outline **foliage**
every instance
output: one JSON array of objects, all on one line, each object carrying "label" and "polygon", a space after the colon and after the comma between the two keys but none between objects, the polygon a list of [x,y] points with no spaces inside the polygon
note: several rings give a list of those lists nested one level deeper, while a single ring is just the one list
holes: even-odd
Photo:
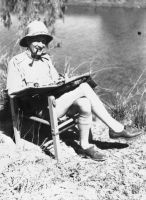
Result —
[{"label": "foliage", "polygon": [[7,68],[9,57],[6,52],[5,54],[3,54],[0,58],[0,92],[1,90],[0,95],[0,100],[3,100],[4,99],[4,95],[3,90],[4,89],[6,88],[6,84],[7,72]]},{"label": "foliage", "polygon": [[[11,25],[12,24],[11,19],[11,13],[16,14],[20,22],[20,27],[19,27],[21,31],[24,30],[24,26],[25,28],[27,24],[35,19],[42,19],[46,25],[49,29],[51,34],[54,34],[55,31],[54,26],[55,21],[59,18],[63,18],[65,10],[64,0],[1,0],[2,11],[2,15],[1,16],[4,26],[9,28]],[[42,16],[43,14],[43,18]]]}]

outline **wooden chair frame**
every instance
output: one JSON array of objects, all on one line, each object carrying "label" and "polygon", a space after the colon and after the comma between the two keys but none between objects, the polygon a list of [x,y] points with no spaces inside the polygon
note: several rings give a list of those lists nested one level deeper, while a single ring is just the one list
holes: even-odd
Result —
[{"label": "wooden chair frame", "polygon": [[[49,114],[50,119],[46,120],[35,116],[23,116],[29,119],[46,125],[51,127],[51,132],[53,141],[53,145],[55,154],[55,158],[59,161],[61,157],[60,152],[60,136],[59,138],[60,133],[61,133],[76,125],[77,121],[77,116],[72,117],[74,118],[69,118],[64,121],[60,123],[57,117],[56,110],[56,106],[55,97],[53,96],[47,96],[47,101],[48,105],[47,106]],[[10,103],[12,118],[14,134],[16,145],[20,146],[21,135],[19,126],[20,122],[20,118],[18,110],[19,110],[19,108],[17,102],[19,96],[15,95],[10,95]],[[49,128],[48,130],[50,130]]]}]

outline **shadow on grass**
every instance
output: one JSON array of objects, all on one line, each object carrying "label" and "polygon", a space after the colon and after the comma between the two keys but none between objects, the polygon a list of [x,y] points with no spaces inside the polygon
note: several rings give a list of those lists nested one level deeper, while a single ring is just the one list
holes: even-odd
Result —
[{"label": "shadow on grass", "polygon": [[94,144],[99,148],[104,150],[107,149],[116,149],[114,148],[119,149],[127,148],[129,145],[127,143],[113,142],[107,142],[97,141],[93,141],[92,144]]},{"label": "shadow on grass", "polygon": [[[78,145],[79,137],[79,132],[69,131],[71,132],[66,133],[62,133],[61,138],[66,144],[67,145],[72,147],[76,152],[77,153],[79,152],[77,151],[81,149],[81,148],[79,144]],[[108,149],[120,149],[127,148],[129,145],[127,143],[113,142],[97,141],[99,140],[93,141],[95,140],[91,140],[90,143],[95,145],[99,148],[103,150]]]},{"label": "shadow on grass", "polygon": [[8,136],[14,140],[13,133],[13,128],[11,116],[10,112],[6,110],[0,109],[0,133],[5,135]]}]

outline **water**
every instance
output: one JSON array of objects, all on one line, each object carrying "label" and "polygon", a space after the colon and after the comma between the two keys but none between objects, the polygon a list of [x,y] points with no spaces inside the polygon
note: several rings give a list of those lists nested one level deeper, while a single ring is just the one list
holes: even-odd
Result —
[{"label": "water", "polygon": [[63,66],[64,62],[65,56],[71,57],[71,66],[74,68],[81,63],[88,62],[88,63],[82,65],[77,71],[83,72],[88,70],[92,60],[93,61],[92,66],[93,71],[98,71],[96,78],[97,83],[102,87],[111,90],[120,91],[120,93],[124,89],[130,88],[138,78],[142,72],[145,69],[146,63],[146,14],[145,9],[136,9],[114,8],[103,8],[85,7],[76,7],[68,8],[64,23],[64,25],[60,20],[56,25],[56,36],[61,39],[63,44],[61,49],[56,49],[54,52],[58,62],[58,66]]},{"label": "water", "polygon": [[[99,86],[108,90],[112,90],[121,92],[124,90],[128,90],[135,82],[146,67],[146,9],[109,8],[97,8],[90,6],[72,6],[67,9],[64,23],[60,19],[56,24],[56,39],[62,42],[62,47],[54,49],[52,52],[57,69],[62,73],[66,57],[70,59],[71,71],[75,69],[74,73],[81,73],[89,71],[91,67],[92,71],[98,71],[95,78]],[[16,28],[16,24],[14,22],[10,32],[0,26],[1,30],[1,40],[0,44],[3,48],[6,43],[11,41],[14,37]],[[141,77],[145,79],[145,74]]]}]

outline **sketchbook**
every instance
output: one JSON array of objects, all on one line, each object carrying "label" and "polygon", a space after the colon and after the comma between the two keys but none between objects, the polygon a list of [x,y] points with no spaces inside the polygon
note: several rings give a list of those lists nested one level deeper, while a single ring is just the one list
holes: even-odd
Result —
[{"label": "sketchbook", "polygon": [[65,80],[61,81],[56,84],[46,85],[44,85],[40,87],[39,88],[37,84],[33,86],[29,86],[19,91],[15,92],[14,92],[10,95],[23,96],[39,94],[44,94],[58,96],[66,92],[70,91],[74,89],[82,83],[84,82],[88,82],[89,85],[93,88],[94,88],[98,85],[92,79],[90,76],[89,72],[88,74],[78,75],[80,76],[76,76],[69,78],[66,82]]}]

